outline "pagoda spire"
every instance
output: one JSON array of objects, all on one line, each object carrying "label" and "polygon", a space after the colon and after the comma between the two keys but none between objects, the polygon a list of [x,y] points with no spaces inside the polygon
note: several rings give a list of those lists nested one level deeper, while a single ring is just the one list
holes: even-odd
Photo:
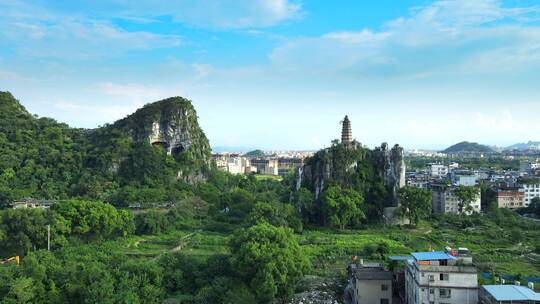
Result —
[{"label": "pagoda spire", "polygon": [[342,135],[341,139],[342,143],[347,144],[351,143],[353,139],[352,138],[352,132],[351,123],[347,115],[346,115],[343,121],[342,122]]}]

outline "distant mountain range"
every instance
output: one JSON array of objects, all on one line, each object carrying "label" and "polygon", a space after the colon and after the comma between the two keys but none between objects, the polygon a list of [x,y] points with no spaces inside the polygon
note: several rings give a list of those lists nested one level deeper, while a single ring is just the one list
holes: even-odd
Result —
[{"label": "distant mountain range", "polygon": [[443,151],[441,152],[448,153],[454,153],[471,152],[488,153],[492,153],[496,151],[491,147],[473,142],[470,142],[464,141],[459,143],[458,143],[449,147]]},{"label": "distant mountain range", "polygon": [[519,143],[506,147],[505,150],[532,150],[530,149],[539,150],[540,148],[540,142],[538,141],[529,141],[526,143]]}]

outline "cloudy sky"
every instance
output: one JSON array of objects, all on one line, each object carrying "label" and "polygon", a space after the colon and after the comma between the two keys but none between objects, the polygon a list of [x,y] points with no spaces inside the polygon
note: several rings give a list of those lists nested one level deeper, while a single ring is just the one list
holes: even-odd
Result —
[{"label": "cloudy sky", "polygon": [[339,137],[341,120],[346,113],[352,120],[354,138],[371,147],[383,142],[398,143],[408,148],[442,148],[463,140],[499,145],[540,139],[540,1],[452,0],[433,1],[419,0],[261,0],[135,1],[121,0],[99,1],[34,1],[0,0],[0,90],[10,91],[33,113],[54,118],[71,126],[92,128],[123,117],[146,103],[172,96],[181,96],[191,99],[197,108],[200,122],[213,146],[245,146],[269,149],[316,149],[329,144],[330,140]]}]

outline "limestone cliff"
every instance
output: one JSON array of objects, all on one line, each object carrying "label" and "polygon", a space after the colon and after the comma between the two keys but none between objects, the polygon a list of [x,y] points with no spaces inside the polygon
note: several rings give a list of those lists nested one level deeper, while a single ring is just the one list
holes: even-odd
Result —
[{"label": "limestone cliff", "polygon": [[[130,180],[125,176],[133,176],[135,171],[139,172],[139,178],[142,183],[150,167],[156,176],[160,170],[170,175],[173,171],[176,179],[180,179],[191,183],[203,181],[210,168],[211,158],[211,151],[208,139],[199,125],[196,111],[190,101],[180,97],[173,97],[146,105],[132,114],[110,125],[89,131],[89,136],[92,148],[89,154],[89,163],[103,172],[107,171],[124,176],[125,181],[129,184]],[[153,145],[155,151],[150,153],[146,148]],[[169,158],[158,156],[160,149]],[[99,159],[101,163],[93,164],[93,159]],[[146,151],[154,156],[146,155]],[[108,155],[104,159],[103,155]],[[155,162],[151,158],[156,158]]]},{"label": "limestone cliff", "polygon": [[376,163],[376,167],[382,175],[386,185],[390,192],[390,196],[393,206],[397,206],[399,193],[399,189],[406,185],[405,177],[406,169],[404,161],[404,157],[403,148],[396,144],[392,149],[388,149],[387,143],[383,143],[380,147],[375,148],[375,150],[371,152],[371,157]]},{"label": "limestone cliff", "polygon": [[210,159],[210,146],[207,138],[198,123],[196,111],[190,101],[180,97],[173,97],[146,105],[131,115],[115,123],[113,126],[129,130],[134,140],[141,141],[147,141],[151,144],[163,147],[169,155],[176,155],[184,153],[189,153],[195,158],[203,162],[209,163]]},{"label": "limestone cliff", "polygon": [[388,149],[388,145],[385,143],[373,150],[362,147],[357,141],[349,144],[342,144],[334,142],[332,147],[319,151],[305,162],[305,166],[298,171],[296,185],[296,191],[302,186],[312,190],[315,194],[316,199],[320,198],[323,191],[328,185],[337,184],[343,187],[352,188],[364,194],[366,200],[378,206],[381,214],[384,207],[398,206],[398,190],[405,185],[405,167],[403,155],[403,150],[399,145],[395,145],[392,149]]}]

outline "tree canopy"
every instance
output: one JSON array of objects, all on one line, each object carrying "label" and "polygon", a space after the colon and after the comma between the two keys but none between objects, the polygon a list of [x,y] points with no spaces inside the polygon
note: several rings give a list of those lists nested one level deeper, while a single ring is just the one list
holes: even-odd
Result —
[{"label": "tree canopy", "polygon": [[274,298],[285,299],[292,294],[296,285],[303,276],[309,265],[308,261],[302,253],[301,249],[290,228],[276,227],[265,222],[251,227],[238,231],[232,239],[231,247],[233,256],[233,265],[247,285],[251,287],[259,303],[268,303]]},{"label": "tree canopy", "polygon": [[322,198],[323,203],[322,210],[326,221],[330,224],[339,227],[342,231],[347,225],[356,224],[365,219],[365,214],[362,209],[362,205],[364,200],[361,194],[351,189],[343,189],[338,186],[332,186],[325,191]]},{"label": "tree canopy", "polygon": [[399,194],[399,203],[400,205],[396,211],[397,216],[408,218],[412,225],[417,225],[421,219],[425,219],[431,214],[432,208],[431,204],[432,200],[431,194],[429,190],[423,189],[408,186],[404,186],[406,187],[401,188]]}]

